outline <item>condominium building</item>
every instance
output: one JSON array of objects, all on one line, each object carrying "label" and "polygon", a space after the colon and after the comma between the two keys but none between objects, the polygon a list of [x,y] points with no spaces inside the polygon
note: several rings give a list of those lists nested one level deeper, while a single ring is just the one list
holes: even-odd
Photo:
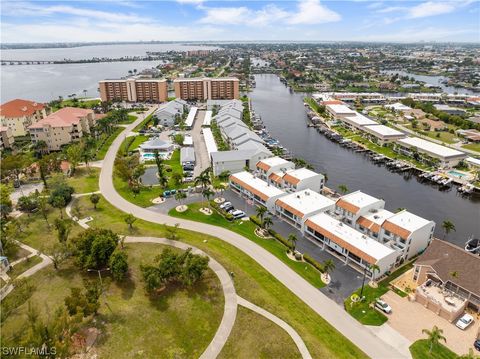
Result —
[{"label": "condominium building", "polygon": [[164,102],[168,100],[168,87],[167,80],[163,79],[143,79],[129,78],[127,79],[105,80],[99,82],[99,90],[102,101],[115,101],[138,102]]},{"label": "condominium building", "polygon": [[239,79],[231,77],[233,78],[181,78],[174,80],[175,97],[187,100],[204,101],[211,100],[234,99],[239,99]]},{"label": "condominium building", "polygon": [[360,191],[356,191],[343,196],[336,202],[335,214],[339,216],[339,218],[348,224],[354,226],[360,216],[363,216],[384,208],[385,202],[381,200]]},{"label": "condominium building", "polygon": [[291,170],[295,169],[294,163],[286,160],[280,157],[272,157],[259,161],[256,165],[256,170],[260,178],[267,181],[270,175],[275,172]]},{"label": "condominium building", "polygon": [[53,113],[32,125],[28,127],[32,142],[35,143],[39,141],[43,141],[47,144],[49,151],[53,151],[60,150],[62,146],[79,140],[83,137],[84,133],[90,133],[96,122],[96,118],[93,110],[69,107],[66,107]]},{"label": "condominium building", "polygon": [[46,116],[46,109],[44,104],[38,103],[33,101],[18,99],[16,99],[0,105],[0,119],[1,125],[9,128],[13,136],[15,137],[28,135],[28,127]]},{"label": "condominium building", "polygon": [[8,149],[12,148],[15,141],[12,132],[10,128],[5,126],[0,126],[0,150]]}]

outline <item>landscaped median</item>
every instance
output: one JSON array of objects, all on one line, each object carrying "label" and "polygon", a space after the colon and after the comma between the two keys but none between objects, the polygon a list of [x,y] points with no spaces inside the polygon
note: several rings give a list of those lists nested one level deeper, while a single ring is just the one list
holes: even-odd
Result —
[{"label": "landscaped median", "polygon": [[201,203],[188,204],[188,209],[180,213],[174,208],[169,211],[170,216],[206,223],[222,227],[237,233],[254,242],[273,254],[292,269],[304,278],[311,284],[317,288],[325,286],[320,277],[320,271],[316,269],[313,265],[307,262],[296,261],[291,259],[286,255],[288,243],[284,238],[282,242],[281,236],[271,231],[272,238],[260,238],[255,234],[256,224],[249,220],[243,220],[229,221],[216,210],[213,210],[213,214],[209,216],[202,213],[200,209],[204,205]]},{"label": "landscaped median", "polygon": [[[456,354],[449,349],[447,347],[440,343],[433,345],[430,352],[430,342],[426,339],[422,339],[418,340],[411,345],[409,349],[412,355],[413,359],[451,359],[460,358]],[[471,359],[475,358],[474,356],[470,357]]]}]

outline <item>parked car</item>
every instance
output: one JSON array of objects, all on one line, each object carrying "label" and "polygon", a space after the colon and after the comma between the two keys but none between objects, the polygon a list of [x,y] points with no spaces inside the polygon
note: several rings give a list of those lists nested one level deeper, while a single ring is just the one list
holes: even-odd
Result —
[{"label": "parked car", "polygon": [[392,312],[392,308],[384,301],[380,299],[377,299],[375,303],[375,307],[387,314],[389,314]]},{"label": "parked car", "polygon": [[233,210],[234,210],[234,206],[230,204],[230,205],[227,206],[223,208],[227,213]]},{"label": "parked car", "polygon": [[478,351],[480,351],[480,339],[476,339],[473,344],[474,348]]},{"label": "parked car", "polygon": [[223,203],[220,205],[221,210],[222,209],[225,209],[225,207],[232,206],[232,203],[228,201]]},{"label": "parked car", "polygon": [[465,314],[457,320],[456,325],[459,329],[464,330],[473,323],[474,319],[473,318],[470,314]]},{"label": "parked car", "polygon": [[232,212],[231,213],[234,219],[238,219],[242,218],[246,216],[245,212],[244,212],[240,210],[236,210]]}]

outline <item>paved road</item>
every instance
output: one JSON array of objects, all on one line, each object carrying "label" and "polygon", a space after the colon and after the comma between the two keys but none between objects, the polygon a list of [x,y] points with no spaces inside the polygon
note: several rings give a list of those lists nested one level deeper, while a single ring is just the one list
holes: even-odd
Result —
[{"label": "paved road", "polygon": [[[360,324],[340,307],[272,254],[261,247],[239,235],[223,228],[201,223],[175,218],[140,207],[127,201],[117,193],[113,186],[113,163],[124,136],[120,135],[114,141],[106,154],[100,176],[100,190],[107,201],[119,209],[127,213],[134,213],[138,218],[155,223],[171,225],[179,223],[182,228],[215,236],[239,249],[256,261],[316,312],[369,356],[373,358],[411,358],[410,353],[402,347],[400,352],[390,344],[384,341],[376,334],[368,328]],[[139,118],[134,123],[130,124],[124,132],[128,132],[141,122],[143,118]]]},{"label": "paved road", "polygon": [[195,154],[196,162],[194,170],[194,177],[198,176],[201,172],[210,166],[210,161],[204,139],[201,133],[203,121],[204,121],[205,111],[199,110],[195,120],[193,128],[191,132],[192,137],[193,141]]}]

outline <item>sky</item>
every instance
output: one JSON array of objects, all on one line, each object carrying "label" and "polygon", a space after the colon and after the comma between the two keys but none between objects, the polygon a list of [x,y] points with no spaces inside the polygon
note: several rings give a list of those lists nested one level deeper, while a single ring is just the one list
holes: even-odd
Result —
[{"label": "sky", "polygon": [[413,1],[373,0],[328,1],[320,0],[276,1],[217,1],[195,0],[148,1],[120,0],[75,1],[1,0],[1,42],[6,43],[144,41],[315,41],[342,41],[407,42],[429,41],[446,42],[480,42],[480,0],[417,0]]}]

